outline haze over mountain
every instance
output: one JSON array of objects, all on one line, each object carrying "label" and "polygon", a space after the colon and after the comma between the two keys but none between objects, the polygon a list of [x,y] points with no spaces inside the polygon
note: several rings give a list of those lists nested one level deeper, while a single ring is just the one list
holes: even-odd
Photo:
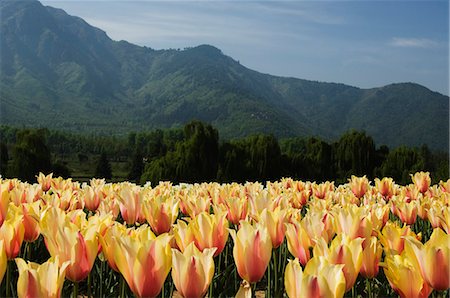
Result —
[{"label": "haze over mountain", "polygon": [[231,138],[262,132],[275,134],[280,137],[314,135],[329,139],[336,138],[348,129],[365,130],[377,143],[391,146],[428,144],[431,148],[448,150],[449,136],[449,98],[415,83],[400,83],[369,89],[362,89],[346,85],[280,77],[259,73],[247,68],[212,46],[206,45],[180,50],[156,50],[131,44],[125,41],[113,41],[100,29],[91,26],[80,18],[68,15],[62,10],[44,6],[37,0],[25,1],[0,1],[0,8],[0,72],[0,123],[18,126],[42,126],[88,132],[121,133],[137,130],[178,126],[194,118],[209,122],[219,129],[222,137]]}]

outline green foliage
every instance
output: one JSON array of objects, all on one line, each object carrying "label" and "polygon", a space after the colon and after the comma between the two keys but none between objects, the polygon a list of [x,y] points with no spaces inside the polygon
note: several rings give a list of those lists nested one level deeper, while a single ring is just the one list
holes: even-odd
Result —
[{"label": "green foliage", "polygon": [[1,142],[0,143],[0,174],[2,177],[6,177],[6,173],[7,171],[9,158],[8,149],[5,143]]},{"label": "green foliage", "polygon": [[109,181],[112,177],[112,171],[111,166],[108,160],[107,156],[105,152],[102,152],[99,159],[96,167],[95,174],[94,174],[96,178],[102,178],[109,179]]},{"label": "green foliage", "polygon": [[41,130],[23,130],[18,132],[16,137],[17,141],[13,149],[13,159],[11,167],[11,175],[25,181],[31,182],[35,181],[35,176],[40,172],[47,173],[51,171],[51,156],[50,151],[46,143],[46,138],[47,130],[39,129]]},{"label": "green foliage", "polygon": [[391,151],[387,156],[381,167],[381,175],[385,177],[392,177],[397,183],[406,184],[410,183],[411,179],[409,174],[425,169],[425,161],[419,153],[417,149],[402,146]]},{"label": "green foliage", "polygon": [[143,156],[140,150],[138,148],[133,155],[132,160],[131,168],[130,171],[128,175],[128,179],[130,180],[138,183],[144,170],[144,167]]}]

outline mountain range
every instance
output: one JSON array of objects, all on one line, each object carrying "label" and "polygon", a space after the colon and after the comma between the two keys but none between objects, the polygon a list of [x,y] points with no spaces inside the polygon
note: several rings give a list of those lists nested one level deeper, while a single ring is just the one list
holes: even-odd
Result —
[{"label": "mountain range", "polygon": [[321,82],[263,74],[248,68],[211,45],[201,45],[193,48],[159,50],[110,39],[104,31],[90,25],[81,18],[69,15],[64,10],[42,5],[38,0],[20,1],[1,0],[0,5],[0,124],[19,126],[36,126],[87,132],[123,134],[132,131],[180,126],[192,119],[203,120],[218,128],[222,138],[235,138],[257,133],[271,133],[279,137],[314,135],[329,140],[335,139],[349,129],[363,130],[375,140],[376,144],[418,146],[425,143],[432,149],[449,150],[449,97],[414,83],[398,83],[376,88],[364,89],[342,84]]}]

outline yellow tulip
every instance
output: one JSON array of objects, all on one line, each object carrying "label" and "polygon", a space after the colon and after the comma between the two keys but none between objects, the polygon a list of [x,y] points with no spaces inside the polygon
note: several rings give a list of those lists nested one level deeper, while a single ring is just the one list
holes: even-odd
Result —
[{"label": "yellow tulip", "polygon": [[388,222],[378,236],[383,247],[386,253],[398,254],[403,253],[405,240],[404,237],[409,235],[417,238],[418,236],[413,232],[409,226],[405,225],[401,228],[396,224],[398,223]]},{"label": "yellow tulip", "polygon": [[213,256],[217,248],[210,248],[204,249],[202,253],[198,249],[192,242],[182,253],[176,249],[172,249],[172,276],[175,286],[180,294],[184,297],[202,297],[205,295],[214,275],[214,263]]},{"label": "yellow tulip", "polygon": [[378,275],[379,269],[379,263],[381,259],[382,249],[381,245],[378,241],[377,237],[373,236],[365,240],[363,247],[362,258],[362,265],[360,271],[361,275],[366,278],[372,278]]},{"label": "yellow tulip", "polygon": [[17,265],[19,273],[17,284],[17,291],[18,297],[53,297],[60,298],[65,277],[65,273],[69,262],[64,262],[60,267],[58,257],[50,258],[50,259],[41,265],[31,262],[27,262],[20,258],[16,258],[15,261]]},{"label": "yellow tulip", "polygon": [[52,185],[53,173],[51,173],[47,175],[45,175],[41,172],[40,172],[37,178],[37,182],[39,183],[41,187],[44,192],[48,191],[51,187]]},{"label": "yellow tulip", "polygon": [[347,235],[351,238],[354,239],[359,237],[364,238],[368,238],[372,235],[373,229],[372,223],[370,217],[367,216],[368,210],[363,207],[359,207],[355,205],[349,205],[343,208],[335,209],[335,213],[336,219],[335,223],[336,231]]},{"label": "yellow tulip", "polygon": [[357,177],[353,175],[352,175],[350,180],[349,178],[349,186],[353,194],[359,199],[363,197],[368,190],[369,188],[369,181],[365,175],[362,177]]},{"label": "yellow tulip", "polygon": [[413,175],[412,174],[410,175],[414,184],[417,188],[422,194],[426,192],[428,189],[431,183],[430,173],[428,172],[418,172]]},{"label": "yellow tulip", "polygon": [[1,226],[6,218],[9,205],[10,201],[10,196],[9,192],[10,192],[9,188],[9,184],[8,182],[4,182],[0,184],[0,226]]},{"label": "yellow tulip", "polygon": [[374,178],[375,184],[375,189],[382,195],[385,200],[390,200],[390,199],[395,193],[395,184],[392,178],[385,177],[380,180],[379,178]]},{"label": "yellow tulip", "polygon": [[449,193],[450,193],[450,179],[449,179],[446,181],[445,182],[441,180],[439,183],[439,185],[442,191]]},{"label": "yellow tulip", "polygon": [[415,200],[408,202],[403,201],[399,199],[398,199],[393,203],[394,208],[394,212],[402,221],[404,223],[408,225],[412,225],[416,220],[418,212],[418,201]]},{"label": "yellow tulip", "polygon": [[276,248],[280,246],[284,240],[285,235],[286,231],[286,227],[285,223],[287,222],[287,209],[282,209],[278,206],[275,210],[271,211],[267,209],[264,209],[259,216],[258,220],[267,227],[271,238],[273,248]]},{"label": "yellow tulip", "polygon": [[335,190],[334,182],[325,181],[327,182],[316,184],[315,182],[311,184],[312,192],[313,196],[319,199],[325,199],[326,196],[328,192],[331,192]]},{"label": "yellow tulip", "polygon": [[361,238],[352,239],[348,236],[344,234],[340,234],[333,239],[329,248],[328,247],[324,239],[320,239],[314,248],[313,251],[314,256],[325,256],[331,264],[342,264],[344,265],[342,269],[345,277],[346,285],[346,291],[350,290],[353,286],[360,271],[363,259],[362,250],[362,242],[365,240]]},{"label": "yellow tulip", "polygon": [[285,270],[285,276],[284,276],[286,292],[289,298],[302,297],[343,297],[345,292],[345,278],[342,269],[343,265],[338,265],[330,264],[325,257],[316,256],[307,263],[304,272],[300,265],[298,259],[290,260]]},{"label": "yellow tulip", "polygon": [[392,288],[403,298],[428,297],[428,296],[432,290],[424,280],[421,275],[420,270],[413,256],[404,251],[400,254],[387,254],[382,264],[386,278],[387,278]]},{"label": "yellow tulip", "polygon": [[24,227],[24,240],[28,242],[33,242],[39,237],[40,233],[39,222],[41,201],[37,201],[32,203],[23,203],[22,208],[23,220],[22,220]]},{"label": "yellow tulip", "polygon": [[160,196],[148,198],[143,201],[142,209],[144,214],[147,221],[150,225],[153,231],[158,235],[164,233],[169,232],[173,224],[178,216],[179,210],[179,201],[175,201],[175,199],[171,196]]},{"label": "yellow tulip", "polygon": [[14,259],[20,252],[21,247],[24,237],[25,228],[22,221],[23,217],[21,213],[21,208],[17,207],[10,203],[7,214],[6,219],[3,223],[0,228],[0,240],[3,240],[6,254],[8,260]]},{"label": "yellow tulip", "polygon": [[181,220],[179,220],[176,222],[178,223],[173,226],[173,232],[175,240],[176,245],[180,251],[184,251],[190,243],[194,242],[195,238],[193,229],[193,225],[188,225],[185,221]]},{"label": "yellow tulip", "polygon": [[243,280],[240,285],[239,289],[235,297],[236,298],[252,298],[252,293],[251,286],[247,281]]},{"label": "yellow tulip", "polygon": [[296,222],[287,224],[286,237],[289,251],[294,257],[299,259],[300,262],[304,267],[310,258],[310,253],[309,248],[312,247],[312,242],[301,222]]},{"label": "yellow tulip", "polygon": [[272,251],[272,242],[268,231],[266,227],[260,224],[251,225],[248,221],[240,221],[240,228],[237,233],[233,230],[229,230],[234,241],[233,254],[239,275],[245,280],[251,283],[257,282],[263,277],[270,260]]},{"label": "yellow tulip", "polygon": [[126,227],[118,222],[114,222],[113,226],[108,227],[104,233],[99,235],[99,241],[101,245],[102,249],[102,254],[106,259],[109,265],[114,271],[119,272],[114,257],[114,253],[118,248],[118,242],[114,239],[121,238],[126,232]]},{"label": "yellow tulip", "polygon": [[141,207],[142,202],[143,198],[143,193],[139,187],[130,183],[122,184],[119,194],[117,198],[119,202],[120,212],[123,218],[127,224],[135,224],[136,222],[141,223],[145,222],[145,218],[142,212]]},{"label": "yellow tulip", "polygon": [[7,268],[7,258],[6,251],[4,245],[4,240],[2,239],[0,239],[0,284],[2,281]]},{"label": "yellow tulip", "polygon": [[[140,238],[132,235],[127,235],[115,239],[118,243],[114,253],[116,266],[127,282],[130,288],[135,295],[139,297],[156,297],[161,291],[164,282],[171,268],[172,262],[172,257],[170,243],[171,237],[166,233],[160,235],[152,240],[152,232],[139,234],[144,238]],[[149,226],[143,226],[150,230]]]},{"label": "yellow tulip", "polygon": [[410,236],[406,238],[405,251],[414,256],[419,264],[422,276],[427,283],[433,288],[440,291],[450,289],[450,236],[444,232],[439,228],[435,228],[429,240],[423,245],[421,242]]},{"label": "yellow tulip", "polygon": [[232,197],[229,197],[225,198],[225,206],[228,212],[227,214],[227,218],[232,224],[237,225],[238,225],[240,221],[245,219],[247,217],[248,211],[248,201],[246,198]]},{"label": "yellow tulip", "polygon": [[202,251],[207,248],[216,248],[214,256],[219,255],[223,250],[227,242],[229,233],[228,228],[229,226],[228,221],[226,218],[227,213],[217,209],[215,214],[209,214],[205,212],[202,212],[193,219],[189,225],[191,225],[195,243],[198,249]]},{"label": "yellow tulip", "polygon": [[99,250],[97,226],[90,224],[80,228],[75,224],[71,222],[69,217],[59,208],[51,207],[43,212],[40,223],[41,231],[44,237],[47,248],[52,257],[59,256],[60,265],[67,261],[69,262],[66,273],[67,278],[72,281],[77,282],[86,278],[91,270]]}]

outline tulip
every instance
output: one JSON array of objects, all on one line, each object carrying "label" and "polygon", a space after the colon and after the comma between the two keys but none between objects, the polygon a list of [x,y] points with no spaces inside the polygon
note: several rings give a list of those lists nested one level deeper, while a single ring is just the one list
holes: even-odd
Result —
[{"label": "tulip", "polygon": [[388,222],[383,229],[382,232],[379,232],[379,237],[380,241],[383,246],[386,253],[398,254],[403,253],[405,240],[404,237],[409,235],[417,238],[418,236],[411,230],[409,226],[405,225],[401,228],[395,223]]},{"label": "tulip", "polygon": [[450,234],[450,207],[448,206],[447,206],[443,208],[442,212],[439,216],[440,220],[440,225],[443,230],[448,234]]},{"label": "tulip", "polygon": [[412,201],[408,203],[407,203],[403,201],[396,200],[394,204],[395,208],[395,214],[406,224],[411,225],[416,221],[418,210],[418,202],[416,201]]},{"label": "tulip", "polygon": [[54,297],[58,298],[61,296],[61,292],[64,282],[66,269],[69,263],[70,262],[64,262],[60,267],[58,257],[50,258],[50,259],[41,265],[31,262],[27,262],[20,258],[15,259],[19,273],[17,284],[18,297]]},{"label": "tulip", "polygon": [[359,199],[364,196],[367,191],[369,187],[369,182],[365,175],[362,177],[357,177],[353,175],[352,175],[350,180],[349,178],[349,186],[353,194]]},{"label": "tulip", "polygon": [[312,192],[313,196],[319,199],[325,199],[326,195],[328,192],[332,192],[334,189],[334,182],[331,182],[327,181],[325,182],[320,184],[312,183],[311,188],[312,186]]},{"label": "tulip", "polygon": [[114,239],[120,238],[125,235],[126,231],[126,227],[119,223],[115,222],[113,225],[106,229],[105,233],[99,235],[99,241],[101,245],[101,248],[103,255],[106,259],[109,265],[114,271],[119,272],[119,270],[117,267],[114,256],[114,252],[118,249],[118,242]]},{"label": "tulip", "polygon": [[59,256],[60,265],[67,261],[69,262],[66,273],[67,278],[74,282],[79,282],[87,277],[92,268],[98,252],[98,236],[97,227],[93,225],[86,225],[80,229],[77,225],[71,222],[69,217],[59,208],[51,207],[44,211],[41,217],[41,232],[44,237],[46,246],[49,252],[52,257]]},{"label": "tulip", "polygon": [[40,233],[39,222],[41,201],[37,201],[32,203],[26,203],[22,204],[23,223],[24,229],[24,240],[27,242],[33,242],[39,237]]},{"label": "tulip", "polygon": [[313,251],[314,256],[324,256],[333,264],[344,264],[342,271],[343,271],[346,283],[346,291],[350,290],[353,286],[360,271],[362,264],[363,257],[362,252],[362,242],[365,240],[361,238],[352,239],[344,234],[340,234],[334,238],[329,249],[324,239],[320,239],[314,248]]},{"label": "tulip", "polygon": [[330,264],[325,257],[315,257],[307,263],[304,272],[300,265],[298,259],[290,260],[285,270],[285,287],[287,295],[291,298],[300,297],[343,297],[345,292],[345,279],[342,270],[343,265],[338,265]]},{"label": "tulip", "polygon": [[0,228],[0,240],[4,240],[4,246],[6,254],[8,260],[14,259],[20,252],[21,247],[24,237],[25,228],[22,221],[23,217],[20,208],[15,206],[11,202],[8,209],[8,213],[5,220]]},{"label": "tulip", "polygon": [[407,237],[405,247],[405,251],[406,251],[415,257],[420,267],[421,272],[424,279],[431,287],[439,291],[447,290],[450,286],[450,236],[444,232],[439,228],[435,228],[429,240],[424,245],[419,241],[412,237]]},{"label": "tulip", "polygon": [[185,250],[183,253],[175,249],[172,249],[172,276],[175,286],[180,294],[184,297],[202,297],[205,295],[210,283],[211,284],[214,273],[214,263],[213,256],[217,248],[210,248],[204,249],[202,253],[198,249],[192,242]]},{"label": "tulip", "polygon": [[449,193],[450,193],[450,179],[449,179],[446,181],[445,182],[441,180],[439,183],[440,187],[441,187],[442,191]]},{"label": "tulip", "polygon": [[385,258],[384,263],[382,264],[386,278],[387,278],[392,288],[403,298],[424,297],[428,297],[428,296],[432,290],[423,279],[420,272],[420,268],[418,268],[417,262],[413,259],[414,257],[409,254],[404,250],[400,255],[388,253]]},{"label": "tulip", "polygon": [[229,224],[226,218],[227,213],[217,209],[215,214],[209,214],[205,212],[198,214],[190,224],[192,227],[192,232],[194,236],[195,245],[202,251],[207,248],[216,248],[214,256],[218,256],[223,250],[227,242],[229,233],[228,228]]},{"label": "tulip", "polygon": [[88,210],[93,211],[93,212],[97,210],[101,202],[105,197],[105,195],[102,191],[102,188],[98,186],[96,187],[86,186],[86,187],[82,189],[82,194],[81,194],[84,204],[84,205]]},{"label": "tulip", "polygon": [[310,238],[314,245],[318,239],[323,238],[327,243],[331,240],[335,233],[333,217],[330,213],[324,212],[308,212],[308,214],[302,219],[302,223]]},{"label": "tulip", "polygon": [[9,205],[10,201],[9,188],[9,183],[5,182],[0,184],[0,226],[1,226],[6,218]]},{"label": "tulip", "polygon": [[344,208],[335,210],[336,218],[335,225],[337,233],[343,233],[354,239],[359,237],[364,238],[369,238],[372,234],[373,228],[372,223],[370,219],[367,215],[367,209],[363,207],[359,207],[355,205],[349,205]]},{"label": "tulip", "polygon": [[289,251],[294,257],[298,259],[304,267],[311,257],[309,249],[312,245],[312,242],[306,231],[300,222],[297,222],[288,224],[287,225],[286,237]]},{"label": "tulip", "polygon": [[[171,268],[172,262],[172,256],[170,244],[171,237],[166,233],[160,235],[152,240],[152,234],[148,233],[141,234],[145,239],[130,235],[115,239],[118,243],[117,248],[114,252],[114,257],[116,265],[134,294],[139,297],[155,297],[160,293],[165,280]],[[150,230],[147,225],[146,229]]]},{"label": "tulip", "polygon": [[373,236],[365,240],[365,245],[363,245],[362,258],[362,265],[360,271],[361,275],[366,278],[373,278],[377,276],[379,271],[379,263],[381,259],[382,249],[381,245],[378,241],[377,237]]},{"label": "tulip", "polygon": [[414,184],[417,188],[422,194],[426,192],[428,189],[431,183],[430,173],[428,172],[418,172],[413,175],[412,174],[410,175]]},{"label": "tulip", "polygon": [[271,238],[273,248],[279,247],[284,240],[284,237],[286,232],[286,228],[285,224],[286,222],[287,210],[277,207],[274,211],[270,211],[265,208],[259,216],[259,221],[267,227]]},{"label": "tulip", "polygon": [[247,216],[248,212],[248,202],[246,198],[231,197],[227,197],[225,200],[225,205],[228,212],[227,214],[227,218],[231,223],[235,225],[239,224],[240,220],[244,220]]},{"label": "tulip", "polygon": [[189,244],[195,241],[195,238],[193,228],[194,230],[193,225],[188,225],[185,221],[181,220],[178,220],[176,225],[174,225],[173,229],[176,246],[177,246],[179,250],[183,252],[187,247]]},{"label": "tulip", "polygon": [[4,240],[2,239],[0,239],[0,284],[2,281],[7,268],[7,258],[6,251],[4,245]]},{"label": "tulip", "polygon": [[196,193],[188,192],[180,197],[180,208],[183,214],[188,215],[192,218],[195,218],[195,216],[202,212],[209,212],[211,203],[211,200],[209,196],[203,193]]},{"label": "tulip", "polygon": [[252,298],[252,293],[251,286],[247,281],[243,280],[240,285],[239,289],[235,297],[236,298]]},{"label": "tulip", "polygon": [[173,224],[178,216],[179,210],[179,201],[175,201],[173,197],[158,196],[144,200],[142,207],[143,212],[147,221],[151,226],[153,231],[158,235],[164,233],[169,232]]},{"label": "tulip", "polygon": [[375,183],[375,187],[378,192],[382,195],[385,200],[389,200],[395,193],[395,184],[392,178],[385,177],[381,179],[381,180],[377,178],[374,179]]},{"label": "tulip", "polygon": [[241,221],[239,231],[230,230],[230,233],[234,241],[233,254],[239,275],[245,280],[250,283],[258,282],[263,277],[270,260],[272,251],[272,242],[268,231],[266,227],[260,224],[252,225],[246,221]]},{"label": "tulip", "polygon": [[123,184],[120,190],[118,198],[120,210],[122,217],[126,222],[126,223],[131,225],[137,222],[142,223],[146,220],[141,212],[141,207],[143,194],[138,186],[130,184]]},{"label": "tulip", "polygon": [[40,185],[43,191],[46,192],[50,189],[52,185],[53,173],[48,174],[50,175],[45,175],[41,172],[40,172],[37,178],[37,181]]}]

